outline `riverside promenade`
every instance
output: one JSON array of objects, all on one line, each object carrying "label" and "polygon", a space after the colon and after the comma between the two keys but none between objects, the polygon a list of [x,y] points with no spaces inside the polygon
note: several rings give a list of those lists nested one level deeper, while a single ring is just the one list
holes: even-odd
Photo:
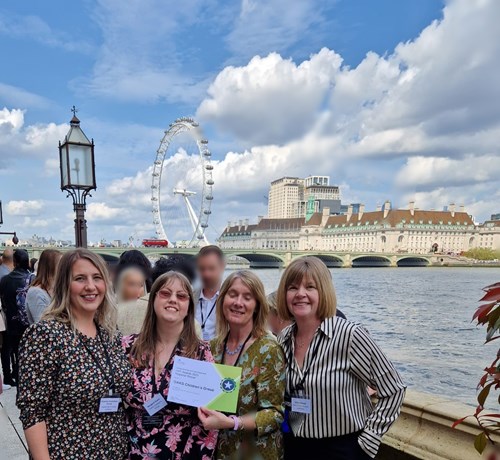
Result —
[{"label": "riverside promenade", "polygon": [[[473,445],[475,436],[478,432],[477,426],[471,419],[456,429],[451,428],[452,423],[457,419],[471,413],[474,408],[454,401],[427,394],[408,390],[400,417],[384,438],[377,460],[478,460],[482,458],[475,450]],[[15,405],[16,389],[9,389],[0,396],[0,460],[26,460],[28,456],[22,427],[18,417],[19,413]]]},{"label": "riverside promenade", "polygon": [[26,460],[28,456],[24,434],[21,423],[19,420],[19,412],[15,404],[16,394],[16,388],[12,388],[4,391],[0,396],[0,460]]}]

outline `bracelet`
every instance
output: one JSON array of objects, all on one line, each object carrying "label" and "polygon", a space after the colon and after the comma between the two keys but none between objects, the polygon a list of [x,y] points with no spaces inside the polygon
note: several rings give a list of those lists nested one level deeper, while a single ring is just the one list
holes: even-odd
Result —
[{"label": "bracelet", "polygon": [[228,416],[234,421],[234,425],[233,430],[236,431],[238,430],[240,422],[239,417],[233,415]]}]

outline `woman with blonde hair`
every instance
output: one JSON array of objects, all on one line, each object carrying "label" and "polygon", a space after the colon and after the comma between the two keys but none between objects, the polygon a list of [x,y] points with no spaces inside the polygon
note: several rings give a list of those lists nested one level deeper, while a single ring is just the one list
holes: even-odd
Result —
[{"label": "woman with blonde hair", "polygon": [[278,460],[282,458],[283,452],[282,437],[280,426],[283,420],[284,407],[285,373],[283,352],[273,335],[267,331],[267,319],[269,310],[263,285],[259,278],[251,271],[245,270],[231,273],[222,285],[216,306],[217,336],[210,342],[216,363],[242,367],[242,372],[238,405],[236,415],[228,416],[222,413],[204,408],[198,410],[199,417],[206,429],[220,429],[217,452],[217,459],[255,459]]},{"label": "woman with blonde hair", "polygon": [[43,313],[50,304],[53,293],[54,284],[57,267],[62,255],[60,251],[53,249],[46,249],[41,253],[40,258],[37,263],[37,273],[26,295],[26,311],[29,323],[33,324],[39,321]]},{"label": "woman with blonde hair", "polygon": [[[314,453],[315,458],[334,458],[340,460],[363,460],[375,457],[382,437],[399,415],[405,391],[405,387],[396,369],[362,326],[335,315],[336,311],[336,297],[330,271],[319,258],[307,256],[293,261],[284,272],[278,288],[278,310],[281,318],[295,321],[279,336],[287,361],[287,421],[284,425],[285,437],[285,460],[303,459]],[[373,408],[368,392],[368,387],[377,389],[378,403]]]},{"label": "woman with blonde hair", "polygon": [[123,459],[127,451],[124,414],[121,405],[121,396],[128,390],[131,379],[131,369],[121,348],[121,339],[116,330],[116,307],[105,263],[99,256],[85,249],[77,249],[65,253],[61,258],[55,280],[53,299],[41,321],[29,327],[23,337],[20,354],[19,391],[17,403],[26,438],[33,460],[48,460],[84,458],[88,460],[110,460]]},{"label": "woman with blonde hair", "polygon": [[123,342],[124,349],[134,368],[132,385],[126,396],[127,408],[127,428],[130,444],[128,459],[174,459],[193,460],[214,458],[217,436],[217,430],[206,431],[200,423],[195,408],[167,402],[170,380],[175,356],[181,356],[206,361],[213,362],[213,357],[207,344],[199,339],[196,331],[193,292],[190,284],[185,276],[177,272],[169,272],[159,277],[153,284],[150,293],[145,319],[140,333],[124,337]]}]

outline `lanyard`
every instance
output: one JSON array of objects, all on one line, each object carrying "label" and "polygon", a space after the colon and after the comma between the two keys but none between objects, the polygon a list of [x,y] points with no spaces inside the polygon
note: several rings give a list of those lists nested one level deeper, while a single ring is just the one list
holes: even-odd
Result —
[{"label": "lanyard", "polygon": [[[304,391],[304,384],[313,364],[317,354],[321,340],[319,337],[316,342],[315,346],[313,350],[312,359],[309,363],[308,367],[302,371],[302,377],[297,385],[293,389],[294,390]],[[294,356],[292,352],[292,345],[293,339],[296,333],[296,324],[294,328],[290,337],[290,347],[289,356],[288,363],[289,361],[288,370],[288,385],[291,393],[292,392],[292,380],[291,376],[293,369],[293,364]],[[306,355],[308,354],[306,351]]]},{"label": "lanyard", "polygon": [[213,303],[210,309],[206,318],[204,317],[203,310],[203,300],[201,297],[199,300],[200,304],[201,320],[201,326],[202,330],[204,330],[207,322],[214,310],[217,302],[217,297],[216,299]]},{"label": "lanyard", "polygon": [[97,358],[92,352],[80,335],[78,336],[82,344],[94,361],[103,375],[105,376],[108,381],[109,389],[109,395],[112,395],[115,391],[115,386],[114,371],[107,349],[105,345],[98,325],[96,325],[97,335],[101,344],[103,348],[107,366],[109,370],[109,374],[106,373],[101,364]]},{"label": "lanyard", "polygon": [[[234,364],[236,367],[238,363],[245,348],[245,346],[250,339],[252,335],[252,331],[243,343],[242,347]],[[221,364],[224,364],[224,360],[226,352],[227,343],[229,336],[229,332],[224,341],[224,344],[222,357]]]},{"label": "lanyard", "polygon": [[[156,368],[155,366],[156,358],[153,358],[152,377],[152,392],[153,396],[157,394],[158,393],[158,389],[156,383],[156,378],[155,374]],[[177,350],[180,346],[180,339],[179,341],[173,349],[169,359],[166,364],[165,367],[167,367],[170,363]],[[160,373],[161,375],[161,370]]]}]

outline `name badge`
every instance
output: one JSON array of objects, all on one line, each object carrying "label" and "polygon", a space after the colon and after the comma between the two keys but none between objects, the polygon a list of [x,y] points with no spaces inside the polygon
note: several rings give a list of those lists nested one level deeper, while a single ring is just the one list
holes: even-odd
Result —
[{"label": "name badge", "polygon": [[311,400],[308,398],[298,398],[292,397],[291,400],[291,411],[293,412],[305,414],[310,414],[311,412]]},{"label": "name badge", "polygon": [[167,406],[167,403],[164,398],[161,394],[156,394],[155,396],[148,401],[144,403],[144,407],[150,416],[152,416],[158,412],[162,409]]},{"label": "name badge", "polygon": [[112,395],[110,396],[102,397],[100,400],[99,409],[99,413],[113,413],[118,412],[120,404],[122,401],[120,396],[118,395]]}]

